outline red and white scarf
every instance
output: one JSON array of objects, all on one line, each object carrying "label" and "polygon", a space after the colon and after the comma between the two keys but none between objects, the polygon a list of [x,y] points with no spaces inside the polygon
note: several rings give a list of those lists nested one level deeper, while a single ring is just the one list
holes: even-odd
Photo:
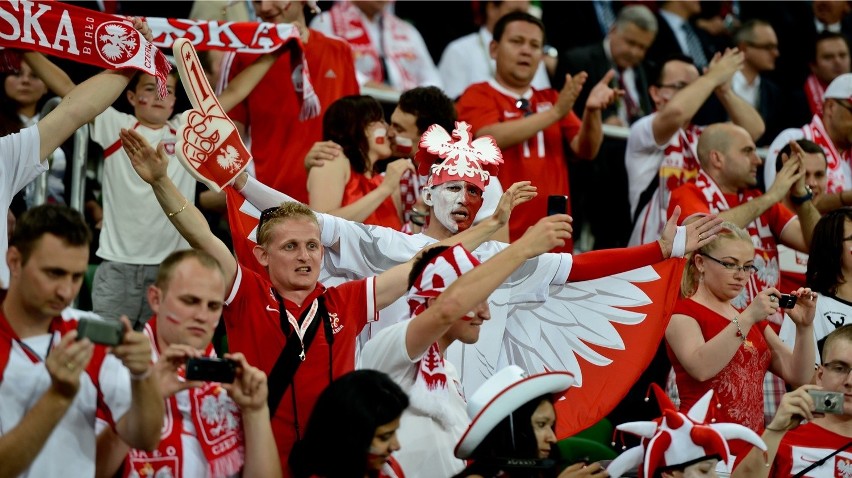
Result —
[{"label": "red and white scarf", "polygon": [[[381,56],[373,44],[363,21],[363,15],[357,7],[350,1],[343,1],[335,4],[329,11],[332,27],[334,34],[346,40],[351,46],[355,55],[356,69],[378,83],[389,83],[383,73]],[[410,48],[411,42],[407,34],[407,25],[395,16],[384,10],[380,15],[382,27],[380,33],[384,56],[388,69],[392,68],[399,73],[402,92],[418,86],[416,79],[403,63],[409,63],[416,58],[416,53]]]},{"label": "red and white scarf", "polygon": [[161,98],[166,96],[166,79],[171,67],[165,56],[139,33],[128,19],[62,3],[50,1],[8,0],[0,3],[0,17],[4,23],[0,29],[0,46],[38,51],[47,54],[108,69],[134,68],[156,77]]},{"label": "red and white scarf", "polygon": [[[743,292],[732,303],[738,309],[743,310],[759,292],[768,287],[778,287],[780,279],[780,272],[777,245],[773,235],[768,225],[763,223],[760,216],[745,227],[755,245],[754,265],[759,270],[750,276]],[[709,205],[710,213],[717,214],[731,209],[725,197],[713,179],[703,171],[700,171],[695,184],[702,192]],[[750,200],[759,194],[752,194],[739,192],[739,202],[736,206]],[[781,317],[778,313],[768,319],[780,322]]]},{"label": "red and white scarf", "polygon": [[831,193],[839,193],[846,189],[846,185],[852,178],[848,178],[843,166],[852,164],[852,158],[850,158],[850,150],[845,150],[841,152],[837,150],[825,129],[821,116],[815,114],[811,122],[802,128],[805,138],[814,142],[822,147],[825,153],[827,164],[826,177],[827,175],[827,183],[826,192]]},{"label": "red and white scarf", "polygon": [[[205,382],[203,386],[187,390],[191,405],[191,419],[195,429],[195,436],[201,448],[208,465],[208,471],[203,475],[215,478],[238,475],[244,464],[245,452],[240,409],[230,398],[222,387],[216,383]],[[171,396],[166,399],[166,412],[158,448],[153,453],[133,449],[127,456],[124,471],[124,477],[130,476],[132,470],[138,476],[158,476],[157,473],[168,468],[174,478],[182,478],[184,462],[182,437],[185,433],[182,414],[178,407],[177,396]],[[158,358],[160,352],[157,346],[156,315],[145,325],[145,331],[151,342],[154,361]],[[215,357],[215,352],[211,344],[205,351],[206,357]]]},{"label": "red and white scarf", "polygon": [[807,78],[804,87],[804,89],[811,113],[815,115],[822,116],[823,112],[823,106],[825,91],[825,86],[818,80],[814,74],[810,74]]},{"label": "red and white scarf", "polygon": [[[438,297],[445,289],[462,275],[481,263],[461,245],[456,245],[438,255],[428,263],[407,294],[412,319],[427,309],[427,299]],[[452,419],[447,407],[449,394],[448,381],[443,355],[436,341],[429,348],[418,363],[418,371],[410,396],[412,409],[418,410],[448,425],[452,425]]]}]

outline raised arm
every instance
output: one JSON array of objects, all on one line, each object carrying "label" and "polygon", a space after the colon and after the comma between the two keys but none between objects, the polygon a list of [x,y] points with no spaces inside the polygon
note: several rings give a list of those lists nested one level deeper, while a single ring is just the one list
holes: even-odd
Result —
[{"label": "raised arm", "polygon": [[816,295],[808,288],[801,288],[791,293],[798,298],[794,308],[785,311],[796,326],[796,341],[792,350],[787,345],[782,343],[775,331],[768,327],[764,331],[765,338],[772,352],[770,370],[792,386],[797,387],[811,382],[814,375],[814,369],[813,358],[816,352],[814,342],[814,330],[813,325],[816,303]]},{"label": "raised arm", "polygon": [[262,79],[278,58],[279,54],[285,49],[281,48],[275,53],[269,53],[262,55],[230,81],[224,91],[217,96],[222,109],[227,112],[245,99]]},{"label": "raised arm", "polygon": [[60,68],[40,52],[28,51],[22,55],[24,61],[31,67],[33,71],[45,84],[54,94],[63,98],[77,86],[70,77]]},{"label": "raised arm", "polygon": [[605,76],[592,88],[586,102],[579,131],[571,141],[570,146],[574,154],[581,159],[594,159],[597,155],[603,142],[602,111],[624,94],[623,90],[613,89],[609,86],[615,75],[615,70],[609,70]]},{"label": "raised arm", "polygon": [[718,213],[723,219],[744,228],[775,204],[781,201],[791,188],[804,174],[804,169],[801,165],[801,159],[793,158],[787,161],[777,175],[772,185],[766,193],[731,209]]},{"label": "raised arm", "polygon": [[[452,246],[460,243],[468,250],[473,250],[486,241],[496,232],[508,222],[512,209],[517,205],[528,201],[536,196],[535,187],[530,186],[530,182],[526,181],[514,184],[504,192],[496,209],[492,216],[469,229],[459,234],[444,239],[436,245]],[[394,302],[404,295],[407,290],[408,277],[417,255],[408,261],[387,270],[376,277],[376,297],[377,307],[381,309]],[[572,232],[570,216],[565,215],[566,230],[569,238]],[[432,248],[437,244],[431,244],[425,248]]]},{"label": "raised arm", "polygon": [[570,237],[569,215],[555,215],[543,218],[519,239],[504,250],[472,270],[464,274],[449,287],[423,312],[411,320],[406,333],[406,346],[409,357],[419,357],[458,320],[463,320],[472,309],[485,300],[518,267],[528,259],[535,257],[551,249],[564,245],[566,239]]},{"label": "raised arm", "polygon": [[[91,121],[113,103],[124,90],[136,71],[131,69],[115,71],[111,70],[103,72],[85,81],[68,92],[57,108],[39,121],[37,126],[40,134],[40,158],[45,159],[77,130],[85,124]],[[137,18],[133,18],[134,26],[142,35],[150,40],[150,29],[146,23]]]},{"label": "raised arm", "polygon": [[713,91],[718,87],[730,81],[733,75],[741,66],[744,59],[743,54],[736,49],[726,51],[724,55],[716,54],[710,64],[706,73],[678,92],[659,110],[652,123],[654,139],[658,145],[665,144],[680,128],[689,123]]},{"label": "raised arm", "polygon": [[174,226],[193,248],[203,250],[214,256],[222,268],[228,285],[232,284],[237,272],[237,262],[225,244],[213,234],[200,211],[184,197],[167,175],[168,158],[161,143],[156,152],[141,135],[135,131],[122,129],[120,136],[124,148],[139,177],[151,186],[161,207]]}]

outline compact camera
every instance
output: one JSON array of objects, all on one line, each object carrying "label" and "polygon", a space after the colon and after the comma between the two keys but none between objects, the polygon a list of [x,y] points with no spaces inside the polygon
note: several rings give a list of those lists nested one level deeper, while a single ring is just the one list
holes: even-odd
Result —
[{"label": "compact camera", "polygon": [[812,398],[815,404],[815,412],[822,413],[843,414],[844,394],[840,392],[835,392],[819,390],[808,390],[807,392]]},{"label": "compact camera", "polygon": [[109,346],[115,346],[121,344],[124,333],[124,326],[118,322],[104,320],[81,318],[78,323],[77,330],[78,334],[77,341],[87,337],[93,343]]},{"label": "compact camera", "polygon": [[793,295],[786,294],[782,294],[779,298],[778,304],[780,308],[788,309],[792,309],[795,305],[797,301],[797,297]]},{"label": "compact camera", "polygon": [[186,372],[185,379],[193,381],[198,381],[224,383],[234,383],[236,372],[236,362],[228,359],[214,358],[208,358],[191,358],[186,361]]}]

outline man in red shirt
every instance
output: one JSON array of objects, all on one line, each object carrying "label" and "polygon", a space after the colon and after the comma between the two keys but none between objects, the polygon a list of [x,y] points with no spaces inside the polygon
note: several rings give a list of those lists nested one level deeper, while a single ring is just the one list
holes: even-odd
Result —
[{"label": "man in red shirt", "polygon": [[[356,339],[367,322],[376,319],[378,311],[401,297],[406,291],[407,278],[414,258],[379,275],[327,288],[318,281],[324,252],[318,218],[307,206],[293,201],[265,210],[260,217],[254,256],[268,274],[268,279],[239,264],[227,246],[213,234],[198,210],[185,199],[166,174],[167,163],[162,148],[156,153],[137,132],[123,129],[121,139],[136,171],[142,179],[151,185],[161,207],[181,234],[193,247],[210,253],[219,263],[229,286],[223,314],[231,351],[243,353],[249,363],[259,368],[269,376],[269,403],[273,431],[285,476],[290,476],[287,460],[292,446],[299,438],[319,394],[332,380],[354,369]],[[460,243],[474,250],[506,221],[493,220],[446,241],[446,245]]]},{"label": "man in red shirt", "polygon": [[[302,83],[293,81],[291,73],[291,52],[282,53],[264,78],[254,89],[245,101],[228,112],[229,117],[235,122],[247,144],[250,138],[256,177],[264,183],[287,194],[304,203],[308,202],[306,185],[307,177],[302,161],[314,143],[322,140],[322,115],[327,107],[338,98],[359,93],[351,47],[346,43],[305,27],[304,2],[262,1],[254,4],[261,21],[273,23],[295,23],[299,28],[312,83],[320,103],[321,110],[316,117],[303,120],[299,118]],[[231,79],[254,62],[258,55],[252,54],[228,55],[223,62],[223,77]],[[250,136],[245,135],[249,128]]]},{"label": "man in red shirt", "polygon": [[[458,118],[470,124],[476,137],[492,135],[502,151],[505,163],[500,168],[501,181],[505,184],[528,180],[538,187],[539,195],[510,220],[510,238],[515,241],[546,212],[547,195],[569,195],[567,154],[563,145],[568,144],[572,155],[582,159],[594,159],[603,140],[601,111],[618,97],[619,93],[608,86],[615,73],[611,71],[592,89],[588,98],[582,120],[572,112],[573,104],[587,76],[584,72],[571,78],[568,74],[563,90],[537,90],[530,86],[543,55],[544,27],[540,20],[524,12],[513,12],[502,17],[495,26],[493,39],[490,45],[491,56],[496,59],[495,77],[488,82],[475,84],[469,87],[457,101]],[[568,251],[573,249],[570,239],[565,246]]]}]

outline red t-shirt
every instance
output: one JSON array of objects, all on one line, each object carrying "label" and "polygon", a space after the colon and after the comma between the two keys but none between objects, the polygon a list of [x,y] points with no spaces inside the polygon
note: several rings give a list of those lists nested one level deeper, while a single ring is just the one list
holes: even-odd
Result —
[{"label": "red t-shirt", "polygon": [[[237,276],[223,312],[230,349],[244,354],[249,363],[270,374],[288,339],[280,327],[279,306],[269,281],[240,265]],[[288,311],[298,319],[315,298],[322,295],[329,314],[334,335],[331,357],[332,377],[336,378],[354,369],[355,343],[358,335],[368,321],[376,320],[374,277],[327,288],[319,283],[314,291],[306,298],[301,307],[285,299],[284,303]],[[287,389],[272,420],[272,425],[285,475],[289,453],[296,440],[294,416],[298,416],[299,428],[304,430],[316,399],[329,383],[329,348],[324,326],[320,323],[315,337],[294,377],[293,384]],[[296,393],[295,408],[292,394]]]},{"label": "red t-shirt", "polygon": [[[520,144],[502,149],[504,162],[499,169],[500,182],[507,188],[517,181],[532,180],[532,185],[538,187],[538,196],[514,211],[510,220],[510,237],[513,241],[522,236],[525,231],[547,213],[547,195],[567,195],[570,199],[567,161],[565,147],[579,131],[582,121],[572,112],[562,119]],[[522,118],[524,113],[515,105],[519,97],[503,89],[499,90],[494,87],[494,83],[486,82],[472,85],[465,91],[456,104],[459,120],[468,122],[475,132],[488,125]],[[557,100],[558,92],[552,89],[539,91],[532,88],[532,95],[529,99],[531,112],[539,112],[551,109]],[[572,241],[568,240],[565,249],[570,253],[573,249]],[[568,214],[572,210],[569,201]]]},{"label": "red t-shirt", "polygon": [[[763,334],[769,322],[761,321],[749,330],[746,341],[737,351],[733,358],[722,370],[709,380],[699,381],[689,375],[666,341],[666,350],[675,372],[681,411],[687,411],[711,389],[715,390],[712,408],[712,418],[721,423],[728,422],[742,424],[759,434],[763,432],[764,422],[763,379],[771,361],[771,354]],[[705,341],[709,341],[723,331],[732,321],[701,304],[690,299],[682,299],[676,303],[673,314],[682,314],[692,318],[698,323]],[[729,442],[732,454],[742,459],[748,451],[749,443],[739,440],[733,440]]]},{"label": "red t-shirt", "polygon": [[[315,30],[311,30],[309,42],[305,46],[304,53],[307,59],[311,81],[320,101],[321,115],[305,121],[299,121],[300,102],[291,78],[291,60],[289,52],[284,52],[244,102],[234,107],[228,114],[231,119],[250,126],[251,150],[254,160],[256,177],[265,184],[286,194],[303,203],[308,203],[307,176],[304,166],[304,158],[314,142],[322,140],[322,114],[336,100],[342,97],[359,93],[351,47],[344,42],[326,36]],[[231,79],[253,62],[259,56],[255,54],[237,54],[226,74]]]},{"label": "red t-shirt", "polygon": [[[850,437],[837,434],[811,422],[800,426],[785,433],[778,447],[777,453],[770,472],[770,477],[789,477],[805,469],[813,463],[822,459],[841,447],[852,441]],[[849,472],[852,467],[852,450],[847,449],[826,460],[824,464],[809,471],[805,476],[816,478],[832,478],[849,476]]]},{"label": "red t-shirt", "polygon": [[[372,178],[368,178],[364,175],[351,169],[350,179],[345,186],[342,202],[343,206],[354,203],[380,186],[383,180],[383,176],[375,173]],[[397,230],[401,230],[402,224],[400,217],[392,196],[388,196],[363,222],[365,224],[383,226]]]}]

